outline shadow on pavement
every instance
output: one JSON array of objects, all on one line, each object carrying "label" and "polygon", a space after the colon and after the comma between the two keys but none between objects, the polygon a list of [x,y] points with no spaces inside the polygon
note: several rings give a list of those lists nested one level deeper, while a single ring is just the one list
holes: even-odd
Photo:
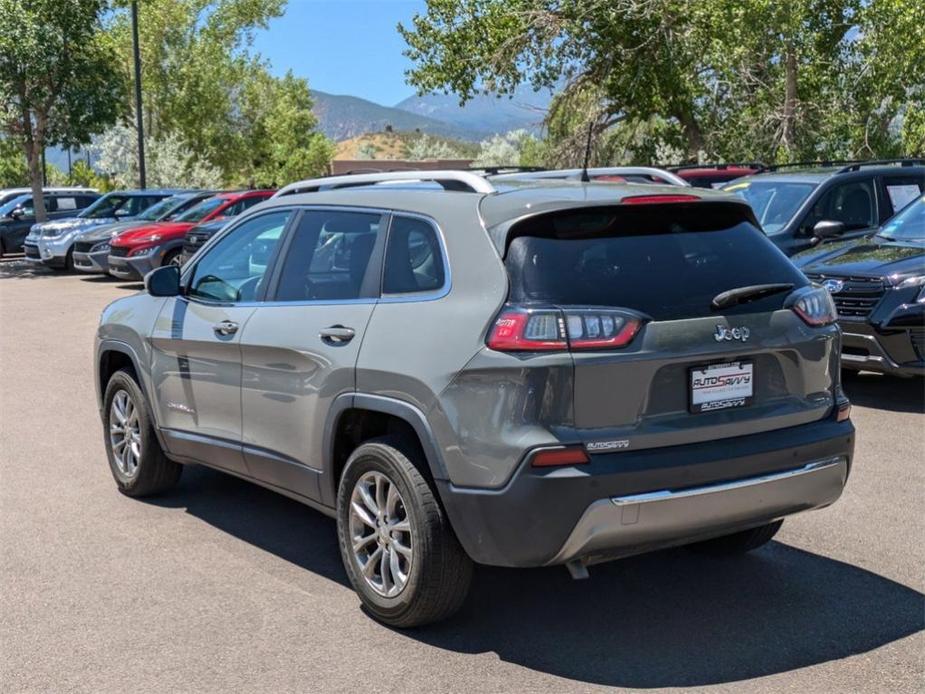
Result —
[{"label": "shadow on pavement", "polygon": [[0,279],[44,279],[57,277],[65,274],[41,265],[35,265],[27,261],[21,256],[17,257],[11,257],[0,259]]},{"label": "shadow on pavement", "polygon": [[860,406],[898,412],[925,413],[925,380],[918,378],[901,378],[871,373],[854,373],[845,371],[843,375],[843,389],[853,404]]},{"label": "shadow on pavement", "polygon": [[[695,686],[741,681],[864,653],[925,629],[923,594],[864,569],[775,542],[750,556],[734,559],[706,558],[679,548],[592,567],[590,581],[572,581],[563,567],[521,570],[479,567],[464,611],[444,624],[403,632],[401,636],[459,653],[495,652],[504,661],[584,683],[641,688]],[[203,468],[191,467],[175,492],[154,502],[183,509],[211,525],[312,572],[346,586],[332,520],[296,502],[240,480]]]}]

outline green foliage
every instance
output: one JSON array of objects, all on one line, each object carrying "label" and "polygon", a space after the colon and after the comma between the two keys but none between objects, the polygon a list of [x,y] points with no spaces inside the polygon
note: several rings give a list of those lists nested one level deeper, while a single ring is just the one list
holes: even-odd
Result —
[{"label": "green foliage", "polygon": [[[267,64],[250,50],[255,31],[283,13],[284,0],[148,0],[139,4],[139,25],[142,60],[142,78],[146,133],[155,142],[175,135],[202,165],[217,167],[225,183],[269,185],[323,173],[333,155],[333,145],[317,133],[307,82],[290,74],[278,79],[271,76]],[[110,32],[126,67],[132,65],[131,36],[128,12],[117,12],[111,23]]]},{"label": "green foliage", "polygon": [[527,149],[527,158],[536,158],[536,138],[524,129],[519,129],[500,135],[495,135],[488,139],[481,142],[478,155],[472,165],[478,166],[533,165],[524,163],[524,153]]},{"label": "green foliage", "polygon": [[925,4],[918,0],[697,0],[428,0],[426,11],[415,17],[410,27],[398,27],[408,44],[406,55],[415,62],[408,79],[419,91],[455,92],[463,102],[482,91],[510,94],[524,81],[538,88],[566,85],[548,114],[546,153],[553,164],[575,162],[582,157],[589,126],[595,133],[594,156],[598,163],[658,160],[658,154],[687,159],[762,159],[773,161],[801,158],[914,154],[921,149],[921,116],[925,103]]},{"label": "green foliage", "polygon": [[26,160],[21,146],[10,139],[2,138],[0,142],[0,188],[15,187],[21,187],[27,185],[29,176]]},{"label": "green foliage", "polygon": [[446,141],[430,137],[425,134],[423,134],[410,142],[407,147],[407,159],[411,161],[440,160],[449,160],[465,158],[463,154]]},{"label": "green foliage", "polygon": [[[101,28],[101,18],[109,4],[101,0],[0,0],[0,130],[23,148],[28,164],[31,184],[38,200],[42,182],[41,153],[46,145],[81,145],[123,115],[127,83],[111,43]],[[45,219],[45,210],[39,201],[36,208],[37,219]]]}]

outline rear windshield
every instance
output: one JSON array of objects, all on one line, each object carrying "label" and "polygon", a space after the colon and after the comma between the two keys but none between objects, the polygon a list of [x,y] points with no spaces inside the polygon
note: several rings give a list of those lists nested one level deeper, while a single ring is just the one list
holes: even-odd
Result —
[{"label": "rear windshield", "polygon": [[[529,221],[527,228],[514,227],[505,260],[511,282],[511,300],[515,303],[622,307],[642,312],[657,320],[671,320],[716,315],[711,308],[711,299],[725,290],[758,284],[791,283],[796,287],[807,285],[807,280],[750,221],[743,220],[741,213],[730,212],[706,215],[694,205],[662,206],[662,210],[606,210],[548,215]],[[722,310],[725,315],[779,310],[789,292],[785,292]]]}]

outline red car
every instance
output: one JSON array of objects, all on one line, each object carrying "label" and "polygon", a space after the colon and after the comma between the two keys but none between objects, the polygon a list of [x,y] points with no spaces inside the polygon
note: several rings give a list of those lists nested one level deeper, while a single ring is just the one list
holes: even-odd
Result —
[{"label": "red car", "polygon": [[761,172],[767,168],[764,164],[757,162],[750,162],[746,163],[704,164],[694,164],[669,168],[668,170],[674,173],[695,187],[708,188],[716,188],[725,183],[740,177],[752,175]]},{"label": "red car", "polygon": [[232,217],[271,197],[276,192],[272,190],[249,190],[221,193],[204,200],[173,221],[167,222],[155,222],[128,230],[112,239],[108,264],[109,273],[121,279],[136,280],[142,279],[148,272],[160,266],[170,264],[180,264],[183,245],[186,233],[197,224],[220,217]]}]

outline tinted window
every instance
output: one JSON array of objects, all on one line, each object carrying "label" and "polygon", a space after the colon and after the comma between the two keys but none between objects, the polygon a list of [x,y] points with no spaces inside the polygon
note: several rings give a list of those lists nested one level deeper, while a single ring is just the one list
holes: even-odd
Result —
[{"label": "tinted window", "polygon": [[731,184],[723,189],[728,192],[733,192],[748,202],[765,232],[770,235],[782,232],[804,202],[818,185],[814,183],[778,181],[766,181],[757,179]]},{"label": "tinted window", "polygon": [[231,217],[239,215],[251,207],[266,200],[269,196],[265,197],[252,197],[242,198],[227,208],[222,212],[223,216]]},{"label": "tinted window", "polygon": [[389,234],[383,282],[383,293],[405,293],[435,290],[443,286],[445,272],[437,232],[431,224],[423,220],[397,216],[392,221]]},{"label": "tinted window", "polygon": [[877,225],[873,180],[859,180],[836,185],[823,194],[813,206],[801,226],[802,234],[811,235],[813,227],[821,220],[844,222],[846,230],[869,228]]},{"label": "tinted window", "polygon": [[904,176],[902,177],[888,177],[884,178],[884,185],[892,212],[897,212],[903,209],[911,202],[920,196],[922,192],[923,180],[921,177],[914,177]]},{"label": "tinted window", "polygon": [[258,216],[246,221],[217,242],[196,265],[187,295],[205,299],[226,302],[254,300],[260,291],[262,282],[291,211],[280,211]]},{"label": "tinted window", "polygon": [[116,211],[124,207],[129,200],[128,196],[116,194],[108,194],[100,198],[83,212],[81,216],[87,218],[105,218],[115,216]]},{"label": "tinted window", "polygon": [[369,267],[381,220],[380,214],[310,210],[304,212],[284,258],[276,295],[276,300],[347,300],[378,295],[378,277]]},{"label": "tinted window", "polygon": [[138,217],[139,220],[146,221],[155,221],[159,220],[166,214],[182,202],[185,198],[170,197],[161,200],[147,207]]},{"label": "tinted window", "polygon": [[[603,213],[596,217],[588,212],[560,215],[541,230],[542,218],[530,223],[539,234],[520,236],[511,241],[505,260],[511,281],[511,300],[515,302],[583,306],[611,306],[638,310],[660,321],[713,315],[710,304],[715,295],[736,287],[781,282],[804,286],[807,281],[756,227],[738,217],[707,219],[690,208],[684,212],[645,212]],[[723,310],[724,314],[762,312],[780,309],[786,292]]]},{"label": "tinted window", "polygon": [[201,221],[222,206],[226,204],[227,199],[219,197],[212,197],[201,202],[177,218],[177,221],[186,222],[197,222]]}]

